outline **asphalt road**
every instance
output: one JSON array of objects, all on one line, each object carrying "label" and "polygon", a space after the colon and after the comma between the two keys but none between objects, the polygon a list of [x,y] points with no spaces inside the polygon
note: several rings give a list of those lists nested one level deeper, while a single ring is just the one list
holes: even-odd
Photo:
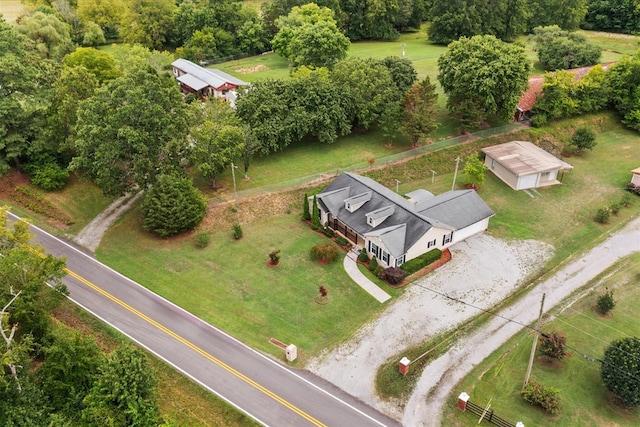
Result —
[{"label": "asphalt road", "polygon": [[[63,280],[70,293],[69,298],[74,302],[124,334],[143,347],[265,426],[399,426],[400,424],[307,372],[297,372],[255,351],[228,335],[113,270],[66,242],[32,225],[31,230],[36,240],[53,256],[66,258],[68,274]],[[9,213],[15,220],[19,217]]]}]

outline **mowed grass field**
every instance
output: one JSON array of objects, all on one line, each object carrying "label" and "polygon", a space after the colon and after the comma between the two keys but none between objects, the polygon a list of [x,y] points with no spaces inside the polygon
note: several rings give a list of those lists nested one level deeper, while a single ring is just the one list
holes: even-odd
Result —
[{"label": "mowed grass field", "polygon": [[4,18],[7,22],[14,22],[17,18],[23,11],[24,7],[21,3],[21,0],[0,0],[0,14],[2,14]]},{"label": "mowed grass field", "polygon": [[[163,241],[140,230],[140,211],[132,210],[110,230],[97,252],[99,259],[156,292],[260,350],[281,358],[281,352],[267,342],[270,337],[299,345],[302,365],[308,357],[348,339],[358,327],[377,315],[384,308],[353,283],[343,270],[341,263],[324,266],[309,261],[310,248],[326,239],[313,232],[300,221],[301,203],[292,203],[283,213],[265,216],[242,223],[244,237],[239,241],[232,240],[231,229],[199,229],[212,233],[212,244],[200,251],[193,246],[193,233]],[[522,192],[515,192],[489,174],[479,193],[497,214],[491,221],[489,232],[499,237],[543,240],[556,246],[555,263],[589,246],[607,233],[610,228],[639,215],[640,201],[612,217],[611,224],[603,226],[592,221],[597,209],[619,201],[624,193],[622,189],[637,161],[640,137],[623,129],[610,116],[599,135],[596,148],[582,156],[568,158],[576,169],[564,177],[564,185],[543,189],[534,199]],[[452,156],[477,151],[480,145],[499,141],[491,138],[428,155],[368,175],[385,182],[391,175],[400,177],[403,190],[425,188],[437,193],[450,189],[453,172]],[[430,160],[451,164],[431,185],[429,169],[419,169]],[[563,133],[589,119],[562,122],[546,130],[549,136],[562,137]],[[320,307],[312,300],[321,284],[328,287],[331,303]],[[267,255],[273,249],[282,249],[282,264],[276,268],[266,267]],[[502,135],[503,139],[533,137],[522,130],[522,134]]]},{"label": "mowed grass field", "polygon": [[[606,389],[601,379],[599,362],[586,359],[585,354],[596,360],[602,357],[606,347],[616,339],[640,336],[640,325],[637,308],[640,304],[640,294],[637,290],[640,279],[640,254],[636,254],[621,261],[603,273],[591,283],[585,284],[589,289],[545,317],[542,329],[547,332],[559,332],[567,335],[567,343],[574,354],[558,366],[550,364],[538,353],[532,369],[531,380],[541,383],[546,387],[555,387],[560,390],[561,408],[557,415],[551,415],[524,402],[519,395],[525,376],[533,339],[533,332],[529,330],[519,333],[483,362],[464,379],[448,402],[443,425],[458,427],[478,425],[477,417],[463,413],[454,408],[459,393],[466,390],[474,403],[484,407],[491,399],[491,407],[497,415],[511,422],[522,421],[525,426],[536,426],[551,425],[562,427],[588,426],[593,427],[615,426],[630,427],[640,425],[640,414],[637,410],[625,409],[613,403],[612,397]],[[610,316],[602,316],[595,310],[597,299],[607,288],[612,291],[617,303]]]}]

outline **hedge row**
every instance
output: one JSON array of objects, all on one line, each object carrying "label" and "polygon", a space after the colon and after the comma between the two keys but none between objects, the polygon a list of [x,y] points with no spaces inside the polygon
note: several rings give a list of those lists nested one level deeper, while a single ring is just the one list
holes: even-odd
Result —
[{"label": "hedge row", "polygon": [[418,271],[441,258],[442,252],[440,249],[436,248],[402,264],[401,268],[409,275],[414,273]]}]

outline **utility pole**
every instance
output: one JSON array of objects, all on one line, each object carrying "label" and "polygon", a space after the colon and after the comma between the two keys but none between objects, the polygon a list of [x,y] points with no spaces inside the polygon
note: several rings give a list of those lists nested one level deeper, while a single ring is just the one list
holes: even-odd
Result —
[{"label": "utility pole", "polygon": [[231,167],[233,180],[234,190],[234,206],[237,206],[237,192],[235,174],[235,170],[237,167],[232,161],[231,163]]},{"label": "utility pole", "polygon": [[434,182],[434,180],[436,173],[433,169],[432,171],[431,169],[432,177],[431,183],[433,184]]},{"label": "utility pole", "polygon": [[523,386],[523,390],[528,384],[532,368],[534,357],[539,336],[539,331],[541,326],[541,322],[543,311],[544,302],[546,294],[543,293],[540,307],[539,316],[536,325],[533,344],[532,347],[528,366]]},{"label": "utility pole", "polygon": [[459,163],[461,160],[462,159],[458,156],[455,160],[456,161],[456,165],[454,175],[453,182],[451,190],[452,191],[454,190],[456,181],[459,164]]},{"label": "utility pole", "polygon": [[398,188],[400,181],[396,179],[395,178],[396,184],[396,193],[398,193],[399,188]]}]

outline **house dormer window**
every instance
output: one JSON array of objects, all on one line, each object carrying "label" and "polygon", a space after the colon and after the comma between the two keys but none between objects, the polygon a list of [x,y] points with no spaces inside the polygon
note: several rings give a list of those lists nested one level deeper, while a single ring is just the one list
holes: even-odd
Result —
[{"label": "house dormer window", "polygon": [[363,193],[348,198],[344,200],[346,210],[352,213],[359,209],[362,206],[371,199],[372,195],[371,191]]},{"label": "house dormer window", "polygon": [[367,224],[373,227],[377,226],[389,217],[395,212],[395,206],[391,205],[392,206],[387,206],[368,213],[366,215],[367,220]]}]

